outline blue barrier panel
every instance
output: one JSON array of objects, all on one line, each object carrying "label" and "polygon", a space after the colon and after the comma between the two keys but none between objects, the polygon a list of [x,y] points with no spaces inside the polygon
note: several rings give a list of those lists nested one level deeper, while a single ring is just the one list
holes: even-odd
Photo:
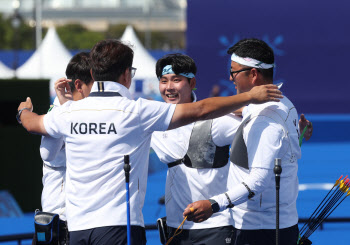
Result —
[{"label": "blue barrier panel", "polygon": [[207,97],[213,85],[218,83],[221,87],[221,95],[232,94],[234,87],[229,79],[230,56],[226,54],[227,49],[241,39],[255,37],[264,40],[274,49],[276,62],[275,77],[275,82],[284,82],[282,91],[293,101],[299,112],[328,113],[350,113],[350,97],[346,95],[350,90],[350,83],[347,78],[348,64],[350,53],[348,46],[350,42],[350,30],[348,26],[350,19],[348,12],[350,2],[346,1],[333,2],[322,0],[312,0],[308,1],[298,0],[291,1],[253,0],[242,1],[222,0],[211,1],[207,0],[190,0],[188,4],[187,53],[194,58],[198,67],[197,81],[198,87],[197,93],[200,99]]}]

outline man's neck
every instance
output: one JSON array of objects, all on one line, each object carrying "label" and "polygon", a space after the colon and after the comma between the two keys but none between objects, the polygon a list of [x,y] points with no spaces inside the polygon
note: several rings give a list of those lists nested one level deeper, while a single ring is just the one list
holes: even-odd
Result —
[{"label": "man's neck", "polygon": [[83,99],[83,97],[79,92],[75,90],[76,91],[72,92],[73,101],[77,101]]}]

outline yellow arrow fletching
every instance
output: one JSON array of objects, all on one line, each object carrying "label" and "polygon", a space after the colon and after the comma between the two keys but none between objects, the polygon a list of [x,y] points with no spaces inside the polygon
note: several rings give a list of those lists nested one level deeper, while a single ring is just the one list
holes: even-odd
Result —
[{"label": "yellow arrow fletching", "polygon": [[349,190],[346,196],[346,197],[350,195],[350,191]]},{"label": "yellow arrow fletching", "polygon": [[334,187],[338,185],[339,184],[339,180],[337,180],[334,185]]}]

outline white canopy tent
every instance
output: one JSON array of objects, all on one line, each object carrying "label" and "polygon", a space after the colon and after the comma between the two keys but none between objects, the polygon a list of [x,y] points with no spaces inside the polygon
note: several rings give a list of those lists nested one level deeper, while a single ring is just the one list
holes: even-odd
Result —
[{"label": "white canopy tent", "polygon": [[0,61],[0,79],[4,79],[13,78],[14,76],[14,72],[13,70],[9,68]]},{"label": "white canopy tent", "polygon": [[46,79],[50,79],[53,77],[61,76],[61,77],[65,76],[66,67],[68,63],[72,56],[69,52],[65,47],[59,38],[54,27],[50,27],[48,31],[40,46],[34,53],[22,66],[17,69],[17,74],[16,74],[18,78],[32,78],[36,79],[41,78]]},{"label": "white canopy tent", "polygon": [[[131,46],[134,52],[133,67],[137,68],[136,74],[134,78],[130,88],[130,92],[136,95],[139,93],[146,97],[155,97],[160,95],[158,85],[158,80],[156,76],[155,69],[156,61],[148,52],[143,46],[137,37],[132,27],[131,26],[127,26],[121,38],[122,42]],[[142,91],[139,91],[140,87]]]}]

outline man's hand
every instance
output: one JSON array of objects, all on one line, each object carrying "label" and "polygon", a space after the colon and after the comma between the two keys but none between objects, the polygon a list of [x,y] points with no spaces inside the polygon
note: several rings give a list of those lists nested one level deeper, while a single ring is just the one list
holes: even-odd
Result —
[{"label": "man's hand", "polygon": [[21,102],[18,108],[18,112],[19,111],[24,108],[28,108],[30,112],[31,111],[32,113],[33,109],[33,105],[31,101],[30,97],[27,97],[26,101],[25,102]]},{"label": "man's hand", "polygon": [[184,217],[187,216],[187,220],[190,221],[192,221],[198,223],[202,222],[206,220],[211,217],[213,213],[212,210],[211,204],[209,200],[202,200],[195,202],[188,205],[184,211],[183,215]]},{"label": "man's hand", "polygon": [[240,117],[242,117],[242,114],[244,107],[241,108],[233,112],[234,115]]},{"label": "man's hand", "polygon": [[67,83],[72,81],[72,80],[64,78],[60,78],[55,82],[54,87],[59,101],[61,105],[70,100],[73,100],[73,98],[71,90],[69,84]]},{"label": "man's hand", "polygon": [[301,134],[306,126],[307,126],[307,129],[304,135],[305,140],[307,141],[311,138],[313,131],[313,127],[311,122],[306,119],[304,114],[302,114],[300,115],[299,126],[300,132]]},{"label": "man's hand", "polygon": [[45,115],[40,115],[40,116],[33,112],[33,106],[30,97],[27,97],[27,98],[25,102],[21,102],[18,108],[18,111],[24,108],[28,108],[28,110],[23,110],[21,114],[20,119],[22,123],[22,125],[28,132],[36,134],[44,135],[48,135],[44,126],[43,120],[44,116]]},{"label": "man's hand", "polygon": [[268,84],[268,85],[255,86],[248,92],[251,97],[252,97],[252,102],[250,103],[257,104],[258,104],[270,101],[274,101],[278,102],[280,101],[279,98],[283,98],[282,93],[278,88],[277,86],[272,84]]}]

